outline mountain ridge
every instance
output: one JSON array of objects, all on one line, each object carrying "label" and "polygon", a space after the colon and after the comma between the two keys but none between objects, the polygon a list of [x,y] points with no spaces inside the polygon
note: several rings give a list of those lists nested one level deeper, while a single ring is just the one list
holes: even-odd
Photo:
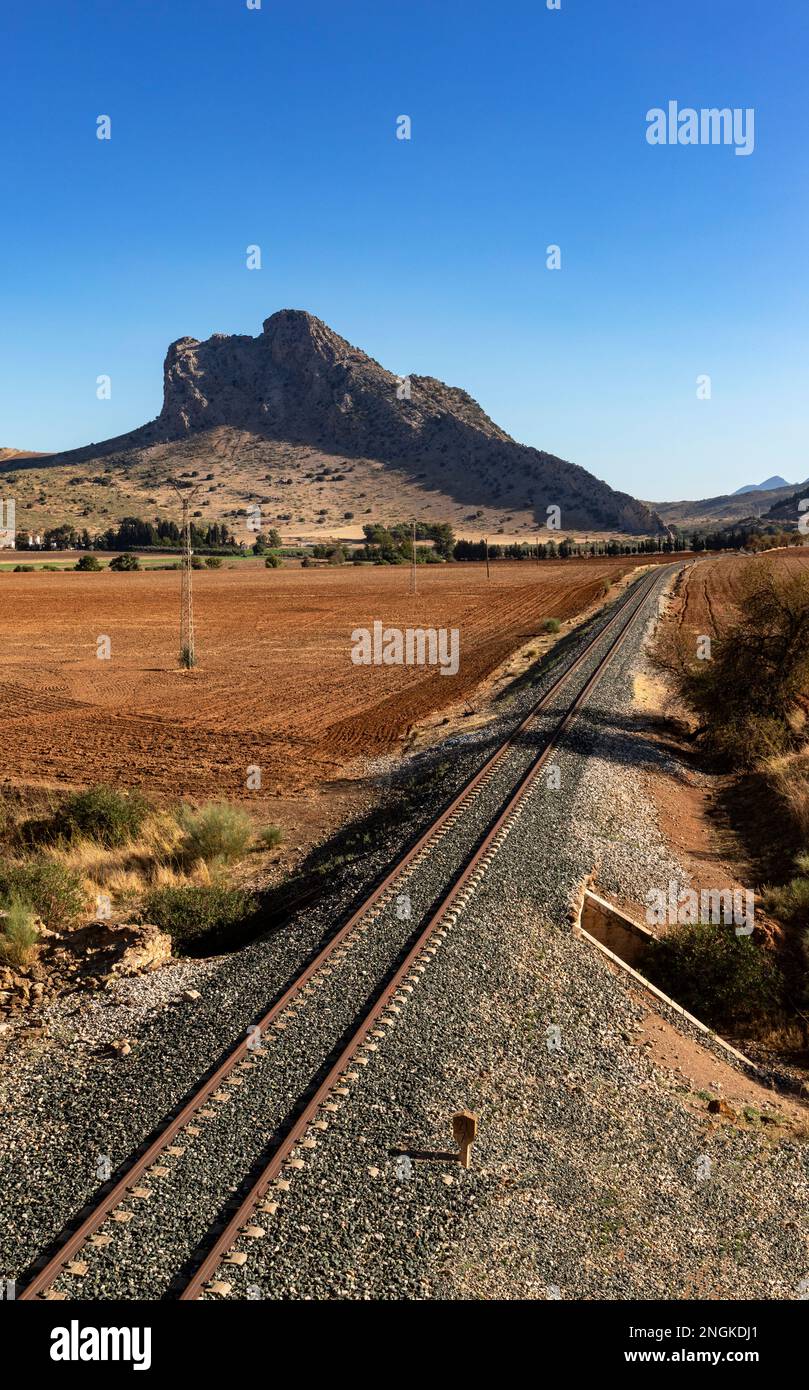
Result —
[{"label": "mountain ridge", "polygon": [[[259,336],[215,334],[204,340],[186,336],[171,342],[165,357],[163,406],[155,419],[123,435],[38,460],[42,471],[115,458],[115,467],[133,480],[142,466],[154,489],[154,458],[172,468],[196,452],[197,471],[239,454],[249,461],[247,472],[258,484],[265,466],[277,470],[281,458],[286,472],[297,476],[314,455],[368,464],[379,487],[389,471],[396,475],[397,496],[418,515],[423,493],[442,494],[456,513],[465,506],[486,509],[485,522],[518,518],[524,527],[544,525],[549,505],[561,507],[561,529],[582,528],[638,534],[662,533],[664,525],[652,509],[594,477],[581,466],[511,439],[467,392],[425,375],[396,376],[307,311],[284,309],[266,318]],[[306,504],[307,490],[300,487],[293,497]],[[286,487],[296,483],[296,476],[281,480]]]},{"label": "mountain ridge", "polygon": [[791,484],[785,479],[779,475],[774,475],[757,484],[749,484],[735,490],[732,496],[739,496],[753,492],[769,491],[779,489],[799,486],[799,484]]}]

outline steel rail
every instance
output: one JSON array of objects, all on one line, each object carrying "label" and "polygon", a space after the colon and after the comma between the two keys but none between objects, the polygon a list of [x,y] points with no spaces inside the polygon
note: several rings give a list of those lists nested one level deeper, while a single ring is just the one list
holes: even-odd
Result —
[{"label": "steel rail", "polygon": [[281,1143],[179,1295],[179,1301],[195,1301],[238,1238],[240,1230],[253,1214],[256,1206],[280,1174],[358,1052],[367,1044],[369,1032],[397,995],[398,991],[426,949],[450,910],[476,873],[517,810],[564,733],[575,718],[585,700],[631,631],[633,622],[654,587],[655,576],[644,588],[624,627],[591,674],[540,753],[523,775],[512,794],[452,885],[433,912],[394,974],[365,1014],[353,1034]]}]

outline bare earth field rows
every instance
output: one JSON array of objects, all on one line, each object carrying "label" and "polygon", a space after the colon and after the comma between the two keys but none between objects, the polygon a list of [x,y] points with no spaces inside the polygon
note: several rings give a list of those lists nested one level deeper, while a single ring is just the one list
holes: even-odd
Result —
[{"label": "bare earth field rows", "polygon": [[[569,619],[598,601],[605,580],[618,579],[648,557],[630,557],[496,566],[488,583],[482,564],[422,568],[416,596],[409,594],[406,568],[267,571],[262,567],[196,573],[194,580],[198,667],[187,673],[178,668],[179,577],[175,572],[3,574],[0,578],[0,741],[5,778],[15,784],[82,785],[102,781],[148,790],[160,796],[198,795],[254,798],[284,794],[342,775],[356,757],[391,753],[415,724],[469,694],[515,650],[540,632],[545,618]],[[376,620],[385,626],[457,628],[461,637],[458,675],[443,676],[430,666],[358,666],[351,662],[353,628],[372,628]],[[262,768],[262,790],[246,791],[247,768]],[[98,638],[110,638],[110,659],[97,657]]]},{"label": "bare earth field rows", "polygon": [[780,550],[755,555],[724,555],[700,560],[686,570],[672,605],[673,614],[679,627],[689,628],[698,633],[714,636],[725,622],[738,616],[743,594],[743,581],[753,568],[772,565],[779,575],[809,574],[809,554],[800,551]]}]

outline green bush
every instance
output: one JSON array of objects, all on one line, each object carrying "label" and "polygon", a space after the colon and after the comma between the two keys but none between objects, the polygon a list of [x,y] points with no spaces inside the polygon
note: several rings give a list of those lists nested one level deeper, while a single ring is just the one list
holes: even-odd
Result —
[{"label": "green bush", "polygon": [[781,976],[770,954],[747,937],[738,937],[731,926],[712,924],[677,925],[649,946],[645,959],[644,969],[650,980],[702,1021],[717,1029],[764,1016],[778,1005],[782,986]]},{"label": "green bush", "polygon": [[184,857],[190,861],[201,859],[208,863],[219,860],[228,863],[238,859],[245,853],[253,835],[251,818],[238,808],[225,803],[208,803],[195,812],[183,807],[178,814],[178,820],[185,834],[183,849]]},{"label": "green bush", "polygon": [[109,786],[98,785],[68,797],[55,820],[65,837],[72,839],[83,836],[110,847],[124,845],[139,835],[150,806],[138,793],[124,794]]},{"label": "green bush", "polygon": [[0,921],[0,958],[9,965],[24,969],[31,964],[35,956],[38,939],[38,934],[31,905],[23,899],[15,896],[10,899],[5,918]]},{"label": "green bush", "polygon": [[555,618],[549,618],[545,620],[544,627],[545,634],[554,634],[559,632],[561,627],[560,619]]},{"label": "green bush", "polygon": [[81,556],[74,567],[76,571],[87,572],[94,572],[99,571],[103,568],[97,557],[91,553],[87,553]]},{"label": "green bush", "polygon": [[273,552],[271,552],[267,554],[266,553],[264,562],[266,568],[277,568],[282,567],[282,562],[280,556]]},{"label": "green bush", "polygon": [[801,854],[796,857],[795,863],[801,873],[791,879],[784,885],[770,888],[765,895],[765,908],[786,924],[809,927],[809,868],[809,854]]},{"label": "green bush", "polygon": [[175,946],[188,949],[211,943],[210,938],[220,938],[220,944],[225,944],[229,930],[250,920],[257,910],[258,902],[252,894],[243,890],[214,885],[198,887],[166,887],[153,890],[144,900],[142,914],[145,920],[156,925],[169,934]]},{"label": "green bush", "polygon": [[28,564],[16,564],[14,567],[14,572],[35,572],[35,566]]},{"label": "green bush", "polygon": [[124,572],[139,571],[141,567],[138,556],[130,552],[125,552],[113,558],[109,566],[110,570],[118,572]]},{"label": "green bush", "polygon": [[28,903],[36,914],[51,929],[72,924],[81,917],[85,909],[85,896],[80,875],[53,860],[43,856],[21,865],[0,864],[0,899],[10,904],[15,898]]},{"label": "green bush", "polygon": [[217,569],[222,567],[222,558],[218,556],[208,556],[205,560],[206,567],[213,569]]},{"label": "green bush", "polygon": [[281,827],[271,825],[263,828],[259,833],[258,839],[266,849],[270,849],[278,847],[284,841],[284,833]]}]

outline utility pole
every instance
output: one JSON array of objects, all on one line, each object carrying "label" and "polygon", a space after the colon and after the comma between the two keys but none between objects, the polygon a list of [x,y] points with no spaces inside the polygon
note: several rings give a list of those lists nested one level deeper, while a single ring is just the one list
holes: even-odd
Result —
[{"label": "utility pole", "polygon": [[416,594],[417,590],[416,549],[416,519],[412,520],[412,546],[411,567],[410,594]]},{"label": "utility pole", "polygon": [[182,535],[183,549],[181,563],[180,647],[179,652],[179,664],[186,669],[192,669],[196,665],[192,581],[192,558],[190,504],[197,489],[184,490],[172,479],[171,484],[177,493],[182,507]]},{"label": "utility pole", "polygon": [[485,538],[485,557],[486,563],[487,581],[490,577],[489,558],[489,547],[488,538]]}]

